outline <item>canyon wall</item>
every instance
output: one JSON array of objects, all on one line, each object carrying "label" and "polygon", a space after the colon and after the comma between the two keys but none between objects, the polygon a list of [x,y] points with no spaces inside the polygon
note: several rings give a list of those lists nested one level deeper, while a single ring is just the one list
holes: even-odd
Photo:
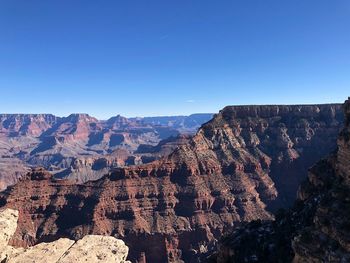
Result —
[{"label": "canyon wall", "polygon": [[344,103],[345,121],[345,126],[339,135],[337,142],[337,151],[315,164],[309,171],[308,178],[300,187],[298,193],[298,199],[291,209],[277,212],[276,221],[255,221],[243,226],[231,233],[226,233],[220,242],[217,250],[208,258],[208,262],[226,263],[231,262],[281,262],[282,258],[284,262],[304,263],[331,262],[350,262],[350,179],[350,98]]}]

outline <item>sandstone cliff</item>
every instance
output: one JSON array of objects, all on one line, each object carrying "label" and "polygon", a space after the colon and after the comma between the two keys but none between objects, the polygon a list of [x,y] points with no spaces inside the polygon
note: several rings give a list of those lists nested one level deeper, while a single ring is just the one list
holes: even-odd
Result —
[{"label": "sandstone cliff", "polygon": [[298,263],[313,262],[350,262],[350,180],[350,98],[344,103],[345,119],[345,127],[339,134],[337,151],[326,159],[320,161],[310,169],[307,181],[302,184],[298,192],[298,200],[292,209],[278,212],[275,221],[267,222],[255,221],[238,229],[221,240],[218,251],[210,257],[210,262],[291,262]]},{"label": "sandstone cliff", "polygon": [[15,232],[17,227],[18,211],[10,209],[6,209],[0,212],[0,262],[5,263],[75,263],[85,262],[95,263],[99,262],[130,263],[126,259],[128,252],[128,248],[122,240],[115,239],[114,237],[93,235],[88,235],[84,237],[76,242],[67,238],[63,238],[47,243],[41,243],[29,248],[15,248],[9,245],[8,244],[11,237]]},{"label": "sandstone cliff", "polygon": [[164,262],[195,261],[210,248],[222,234],[244,222],[257,219],[268,220],[274,218],[269,210],[281,206],[285,206],[292,202],[299,182],[307,176],[307,169],[315,159],[326,154],[336,147],[336,137],[342,122],[341,105],[296,106],[234,106],[226,107],[209,122],[204,125],[190,141],[181,145],[169,156],[148,164],[117,169],[99,180],[79,185],[67,180],[57,180],[44,170],[36,170],[24,177],[19,183],[0,194],[0,205],[19,210],[18,228],[10,243],[17,246],[33,245],[39,242],[51,240],[60,237],[68,237],[78,239],[88,234],[112,235],[123,239],[130,248],[130,257],[132,261]]}]

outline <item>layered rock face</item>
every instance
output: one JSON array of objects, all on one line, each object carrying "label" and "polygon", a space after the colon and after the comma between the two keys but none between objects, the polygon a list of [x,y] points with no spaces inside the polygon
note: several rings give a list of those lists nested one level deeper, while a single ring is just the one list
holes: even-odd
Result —
[{"label": "layered rock face", "polygon": [[21,248],[15,248],[9,245],[8,244],[11,237],[15,232],[17,227],[18,211],[10,209],[6,209],[0,212],[0,261],[3,263],[28,263],[32,262],[39,263],[76,263],[85,262],[95,263],[99,262],[130,263],[126,258],[128,254],[128,248],[122,240],[115,239],[114,237],[107,236],[89,235],[76,242],[66,238],[62,238],[52,242],[46,243],[41,243],[27,249]]},{"label": "layered rock face", "polygon": [[210,258],[210,262],[292,262],[297,263],[314,262],[350,262],[350,180],[350,98],[344,103],[345,119],[345,126],[339,135],[337,151],[326,159],[320,161],[310,169],[307,181],[302,184],[298,192],[298,200],[292,209],[278,212],[275,221],[267,222],[255,221],[229,234],[222,239],[218,250]]},{"label": "layered rock face", "polygon": [[263,167],[268,170],[269,175],[274,182],[279,193],[276,201],[271,205],[271,209],[275,210],[276,208],[289,206],[294,202],[297,189],[301,182],[305,179],[308,168],[321,158],[326,156],[328,153],[336,148],[336,138],[342,126],[343,120],[343,116],[341,105],[309,105],[299,106],[269,106],[231,107],[224,109],[223,115],[234,128],[234,130],[240,131],[238,138],[242,138],[244,143],[239,146],[255,156],[259,160],[259,151],[269,158],[265,165],[262,161]]},{"label": "layered rock face", "polygon": [[134,262],[173,262],[196,262],[222,234],[242,223],[257,219],[268,220],[273,218],[269,208],[287,205],[296,193],[297,185],[307,174],[307,167],[313,161],[336,147],[336,138],[342,122],[341,105],[296,106],[234,106],[226,107],[209,122],[203,125],[194,137],[178,147],[168,156],[148,164],[115,169],[114,171],[99,180],[82,184],[75,184],[68,180],[59,180],[42,170],[35,170],[23,178],[19,183],[0,194],[0,205],[19,210],[19,226],[10,243],[19,246],[31,245],[59,237],[68,237],[76,239],[88,234],[112,235],[123,239],[130,248],[130,259]]}]

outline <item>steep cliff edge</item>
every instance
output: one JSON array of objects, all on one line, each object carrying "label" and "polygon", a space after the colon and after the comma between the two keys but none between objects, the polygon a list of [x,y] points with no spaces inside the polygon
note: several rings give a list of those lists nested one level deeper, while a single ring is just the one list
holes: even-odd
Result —
[{"label": "steep cliff edge", "polygon": [[218,237],[232,228],[236,228],[242,223],[257,219],[268,220],[273,218],[270,209],[287,205],[295,199],[297,184],[307,176],[307,168],[320,157],[327,154],[336,147],[336,138],[343,120],[340,105],[233,106],[226,107],[209,122],[205,124],[189,142],[182,144],[169,156],[148,164],[116,169],[101,179],[83,184],[75,184],[68,180],[58,180],[43,170],[35,170],[24,177],[19,183],[0,194],[0,205],[19,210],[18,228],[10,243],[17,246],[31,245],[61,237],[68,237],[78,239],[88,234],[112,235],[123,239],[130,248],[130,259],[134,262],[179,262],[183,259],[187,262],[196,262],[200,254],[205,254]]},{"label": "steep cliff edge", "polygon": [[126,260],[128,252],[128,248],[122,240],[115,239],[114,237],[93,235],[88,235],[76,242],[70,239],[64,238],[48,243],[41,243],[32,247],[26,248],[15,248],[8,245],[10,238],[14,234],[17,227],[18,211],[10,209],[6,209],[0,212],[0,262],[5,263],[83,263],[111,262],[118,263],[131,263]]},{"label": "steep cliff edge", "polygon": [[310,169],[307,181],[302,184],[298,192],[298,200],[292,209],[278,213],[275,221],[269,222],[254,221],[227,235],[221,240],[218,251],[211,256],[209,261],[221,263],[225,262],[291,262],[298,263],[313,262],[350,262],[350,144],[350,98],[344,103],[345,121],[345,126],[339,135],[337,143],[338,147],[337,151],[326,159],[320,161]]}]

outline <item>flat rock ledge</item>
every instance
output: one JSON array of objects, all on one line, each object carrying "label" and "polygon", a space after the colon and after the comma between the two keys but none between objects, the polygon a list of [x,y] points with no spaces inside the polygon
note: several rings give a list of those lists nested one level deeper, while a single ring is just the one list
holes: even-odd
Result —
[{"label": "flat rock ledge", "polygon": [[72,263],[78,263],[82,262],[87,263],[103,262],[120,263],[131,263],[126,260],[128,253],[128,248],[122,240],[110,236],[88,235],[77,241],[71,240],[66,238],[62,238],[49,243],[41,243],[29,248],[15,248],[8,245],[9,241],[16,231],[18,216],[18,211],[10,209],[6,209],[0,212],[0,262],[3,263]]}]

